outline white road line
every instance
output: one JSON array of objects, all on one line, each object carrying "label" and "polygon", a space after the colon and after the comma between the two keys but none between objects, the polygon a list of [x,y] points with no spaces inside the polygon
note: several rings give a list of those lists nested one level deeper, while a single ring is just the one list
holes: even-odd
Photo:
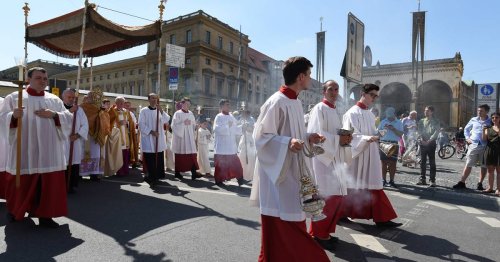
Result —
[{"label": "white road line", "polygon": [[498,219],[489,217],[476,217],[480,220],[492,227],[499,228],[500,228],[500,221]]},{"label": "white road line", "polygon": [[459,208],[449,205],[434,201],[425,201],[425,203],[438,207],[449,210],[454,210]]},{"label": "white road line", "polygon": [[485,213],[475,208],[465,206],[457,205],[457,207],[461,209],[467,213],[471,214],[475,214],[484,215]]},{"label": "white road line", "polygon": [[388,262],[393,261],[395,260],[387,259],[379,258],[365,257],[366,261],[369,262]]},{"label": "white road line", "polygon": [[370,235],[362,234],[350,234],[358,245],[367,249],[380,253],[389,253],[389,251],[382,246],[378,240],[374,237]]},{"label": "white road line", "polygon": [[387,193],[393,196],[396,196],[407,199],[411,200],[415,200],[420,198],[412,195],[409,195],[398,192],[394,192],[390,191]]},{"label": "white road line", "polygon": [[[227,192],[223,192],[208,190],[199,189],[195,188],[185,187],[169,186],[163,185],[158,185],[155,187],[162,188],[167,188],[183,190],[187,191],[198,192],[207,193],[224,195],[239,196],[238,194],[234,193]],[[103,181],[116,183],[123,184],[129,184],[132,182],[117,181],[109,180],[105,180]],[[149,186],[147,183],[143,182],[137,184],[139,184],[142,186]]]},{"label": "white road line", "polygon": [[413,216],[419,216],[424,213],[425,210],[420,208],[416,208],[416,207],[412,209],[406,214]]}]

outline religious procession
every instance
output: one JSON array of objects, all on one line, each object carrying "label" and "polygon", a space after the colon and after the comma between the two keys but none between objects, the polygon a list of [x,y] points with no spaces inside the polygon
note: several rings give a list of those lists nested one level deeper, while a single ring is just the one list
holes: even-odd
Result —
[{"label": "religious procession", "polygon": [[[433,114],[435,110],[432,105],[425,106],[423,119],[417,121],[416,110],[398,118],[395,107],[387,106],[381,114],[374,106],[380,96],[381,86],[371,83],[361,83],[353,105],[348,107],[342,102],[339,83],[331,79],[320,83],[321,98],[306,111],[299,95],[311,88],[313,63],[304,56],[293,56],[285,60],[280,71],[284,81],[260,106],[256,115],[242,101],[232,104],[232,99],[218,98],[217,115],[212,119],[194,111],[191,98],[186,96],[174,101],[175,109],[171,114],[161,106],[162,48],[158,49],[157,82],[155,90],[147,94],[147,106],[135,111],[126,96],[107,97],[100,87],[90,85],[89,90],[80,90],[80,75],[83,69],[83,59],[93,58],[143,44],[157,41],[161,47],[163,1],[159,2],[160,19],[154,23],[129,32],[123,27],[111,23],[95,11],[95,6],[85,1],[85,7],[74,17],[64,16],[26,27],[26,41],[62,57],[79,58],[76,88],[65,88],[59,96],[46,89],[49,83],[48,69],[41,67],[26,67],[27,52],[19,67],[18,90],[0,99],[0,198],[5,200],[8,224],[36,218],[38,228],[61,229],[59,218],[68,216],[70,195],[85,195],[78,187],[84,182],[88,185],[140,176],[140,183],[134,185],[154,191],[163,186],[171,186],[167,181],[181,182],[186,187],[197,188],[191,183],[202,180],[211,183],[210,188],[225,189],[230,184],[249,188],[248,202],[259,210],[261,241],[257,261],[331,261],[326,251],[333,253],[341,240],[336,233],[337,225],[354,223],[358,220],[370,220],[374,227],[382,230],[398,228],[404,225],[383,188],[397,188],[395,177],[398,161],[404,166],[420,167],[419,186],[436,187],[436,149],[442,129]],[[75,30],[57,29],[64,19],[81,20]],[[464,178],[455,187],[462,188],[473,164],[471,159],[464,169]],[[430,167],[429,185],[427,181],[427,160]],[[26,19],[29,9],[27,3],[24,10]],[[491,181],[488,189],[490,194],[494,188]],[[485,137],[475,133],[477,140]],[[490,108],[480,107],[487,113]]]}]

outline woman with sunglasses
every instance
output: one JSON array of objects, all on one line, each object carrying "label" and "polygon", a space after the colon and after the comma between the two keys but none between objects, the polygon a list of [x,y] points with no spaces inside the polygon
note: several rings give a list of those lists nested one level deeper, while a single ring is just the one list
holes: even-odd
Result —
[{"label": "woman with sunglasses", "polygon": [[495,195],[500,196],[500,112],[495,112],[491,114],[493,126],[484,126],[482,137],[483,135],[483,140],[488,140],[484,155],[484,160],[487,167],[488,177],[488,187],[482,192],[487,193],[493,193],[494,175],[496,170],[497,187]]}]

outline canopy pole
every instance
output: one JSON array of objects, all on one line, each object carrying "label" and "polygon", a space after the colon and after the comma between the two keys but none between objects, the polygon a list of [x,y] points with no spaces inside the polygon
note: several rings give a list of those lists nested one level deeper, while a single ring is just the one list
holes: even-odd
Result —
[{"label": "canopy pole", "polygon": [[[22,100],[23,94],[23,86],[27,78],[26,76],[27,72],[27,58],[28,54],[27,47],[27,36],[28,20],[28,16],[30,9],[27,2],[22,9],[24,10],[25,22],[25,35],[24,52],[25,50],[24,57],[24,65],[18,65],[24,69],[19,71],[18,92],[18,110],[23,108]],[[21,154],[22,146],[21,148],[22,134],[22,117],[17,120],[17,130],[16,165],[16,175],[15,184],[16,188],[20,187],[21,163]]]},{"label": "canopy pole", "polygon": [[160,32],[158,42],[158,69],[156,93],[158,97],[156,108],[157,113],[156,122],[156,128],[155,147],[155,168],[157,171],[158,163],[158,157],[157,152],[158,154],[159,132],[159,127],[160,121],[159,123],[160,111],[160,101],[161,73],[161,57],[162,59],[161,52],[162,47],[161,42],[162,36],[163,12],[165,8],[164,4],[164,0],[160,0],[160,1],[159,7],[158,5],[159,10]]},{"label": "canopy pole", "polygon": [[[80,51],[78,64],[77,79],[74,105],[78,105],[78,100],[80,84],[81,73],[83,52],[85,37],[86,20],[87,9],[89,5],[88,0],[85,0],[85,4],[83,16],[82,29],[80,45]],[[70,140],[69,157],[68,161],[67,174],[68,172],[67,181],[67,191],[70,187],[71,176],[72,170],[72,165],[74,146],[74,141]],[[77,116],[77,111],[73,112],[72,130],[71,128],[70,139],[75,133],[76,124]]]},{"label": "canopy pole", "polygon": [[89,91],[92,91],[93,89],[93,57],[91,57],[90,62],[90,84]]}]

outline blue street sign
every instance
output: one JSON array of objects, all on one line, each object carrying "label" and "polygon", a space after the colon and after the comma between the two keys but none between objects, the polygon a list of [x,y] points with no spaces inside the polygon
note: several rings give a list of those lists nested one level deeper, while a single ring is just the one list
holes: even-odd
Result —
[{"label": "blue street sign", "polygon": [[172,84],[178,84],[179,80],[178,78],[179,74],[179,68],[175,67],[170,67],[169,70],[169,83]]}]

